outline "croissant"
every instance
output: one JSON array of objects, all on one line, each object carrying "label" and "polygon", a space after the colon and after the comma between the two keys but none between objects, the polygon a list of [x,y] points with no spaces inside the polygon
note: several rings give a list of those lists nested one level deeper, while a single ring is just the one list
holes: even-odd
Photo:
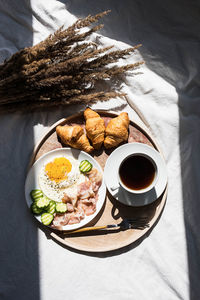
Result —
[{"label": "croissant", "polygon": [[84,132],[83,128],[82,127],[78,125],[73,125],[75,126],[57,126],[56,128],[56,132],[57,134],[60,138],[63,143],[68,145],[74,148],[82,150],[86,152],[90,152],[94,150],[94,149],[90,144],[88,139]]},{"label": "croissant", "polygon": [[104,145],[106,149],[118,146],[121,142],[127,141],[128,137],[128,132],[129,120],[128,113],[125,112],[121,112],[119,116],[114,118],[110,120],[106,128],[105,132],[106,138],[105,136]]},{"label": "croissant", "polygon": [[86,128],[86,133],[88,137],[91,141],[94,148],[95,149],[99,149],[103,143],[104,140],[105,128],[104,120],[102,119],[98,113],[89,108],[87,108],[84,112],[84,116],[86,121],[85,130]]}]

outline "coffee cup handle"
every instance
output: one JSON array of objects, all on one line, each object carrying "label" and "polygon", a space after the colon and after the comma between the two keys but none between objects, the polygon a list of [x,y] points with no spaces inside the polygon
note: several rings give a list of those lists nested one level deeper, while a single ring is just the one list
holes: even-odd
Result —
[{"label": "coffee cup handle", "polygon": [[113,191],[114,191],[119,188],[119,185],[114,185],[116,186],[112,186],[111,189]]}]

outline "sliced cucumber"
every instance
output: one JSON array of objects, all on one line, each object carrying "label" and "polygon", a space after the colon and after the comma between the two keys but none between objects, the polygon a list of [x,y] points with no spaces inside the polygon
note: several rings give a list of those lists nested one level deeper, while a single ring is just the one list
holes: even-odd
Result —
[{"label": "sliced cucumber", "polygon": [[48,207],[46,208],[46,212],[53,214],[55,213],[56,205],[55,201],[51,200],[49,203]]},{"label": "sliced cucumber", "polygon": [[82,173],[84,173],[88,172],[92,169],[93,165],[87,160],[84,160],[80,162],[79,169]]},{"label": "sliced cucumber", "polygon": [[50,225],[50,224],[52,221],[54,217],[53,216],[51,213],[43,213],[41,216],[41,220],[44,225]]},{"label": "sliced cucumber", "polygon": [[38,189],[35,189],[31,191],[30,195],[33,201],[35,201],[42,197],[43,197],[43,195],[42,191]]},{"label": "sliced cucumber", "polygon": [[50,199],[45,196],[40,198],[36,201],[36,206],[39,208],[46,209],[48,206],[50,202]]},{"label": "sliced cucumber", "polygon": [[32,213],[36,215],[40,215],[43,211],[43,209],[42,208],[38,208],[36,204],[36,202],[33,202],[31,205],[31,209]]},{"label": "sliced cucumber", "polygon": [[67,210],[67,205],[66,204],[61,202],[57,202],[56,205],[56,212],[59,213],[65,213]]}]

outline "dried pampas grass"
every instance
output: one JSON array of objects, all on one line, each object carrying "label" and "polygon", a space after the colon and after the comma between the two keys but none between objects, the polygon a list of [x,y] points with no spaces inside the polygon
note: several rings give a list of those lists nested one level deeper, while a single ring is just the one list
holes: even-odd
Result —
[{"label": "dried pampas grass", "polygon": [[34,46],[20,50],[0,66],[0,110],[23,110],[27,108],[29,110],[37,108],[71,104],[76,103],[87,103],[99,101],[104,101],[124,94],[113,90],[105,92],[95,90],[96,84],[99,80],[110,80],[118,75],[137,68],[144,62],[139,62],[120,67],[112,63],[117,62],[120,58],[124,58],[134,52],[140,45],[123,50],[111,51],[112,46],[103,48],[98,48],[96,44],[87,40],[90,35],[103,27],[103,25],[98,25],[91,28],[89,26],[101,18],[109,12],[107,11],[93,16],[89,16],[83,19],[79,19],[71,26],[66,29],[62,27],[43,41]]}]

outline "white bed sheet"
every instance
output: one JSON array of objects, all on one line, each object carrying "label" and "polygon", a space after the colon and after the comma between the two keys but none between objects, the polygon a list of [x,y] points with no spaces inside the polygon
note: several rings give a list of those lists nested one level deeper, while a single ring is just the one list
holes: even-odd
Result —
[{"label": "white bed sheet", "polygon": [[83,17],[111,8],[111,13],[102,20],[105,26],[98,41],[104,46],[113,44],[120,49],[128,45],[143,44],[136,56],[131,56],[126,62],[136,61],[141,58],[145,60],[145,65],[140,68],[142,74],[135,76],[129,76],[123,86],[123,90],[127,92],[130,106],[125,100],[119,99],[93,105],[94,108],[129,112],[131,118],[141,121],[133,108],[143,113],[143,122],[149,127],[163,151],[167,164],[169,179],[169,191],[166,205],[158,224],[142,243],[113,253],[87,254],[69,250],[51,240],[40,230],[27,209],[24,197],[24,182],[28,163],[34,146],[40,138],[54,122],[84,108],[72,106],[47,112],[28,114],[13,113],[0,115],[0,181],[1,189],[0,212],[0,298],[8,300],[17,299],[40,299],[44,300],[65,299],[102,299],[106,300],[151,299],[155,300],[192,299],[200,299],[199,281],[200,277],[200,239],[199,235],[200,187],[200,89],[199,85],[200,69],[200,29],[199,16],[200,6],[197,1],[133,1],[129,0],[119,1],[66,0],[60,1],[50,0],[46,1],[32,0],[0,0],[0,63],[21,48],[35,44],[62,25],[71,25],[77,17]]}]

